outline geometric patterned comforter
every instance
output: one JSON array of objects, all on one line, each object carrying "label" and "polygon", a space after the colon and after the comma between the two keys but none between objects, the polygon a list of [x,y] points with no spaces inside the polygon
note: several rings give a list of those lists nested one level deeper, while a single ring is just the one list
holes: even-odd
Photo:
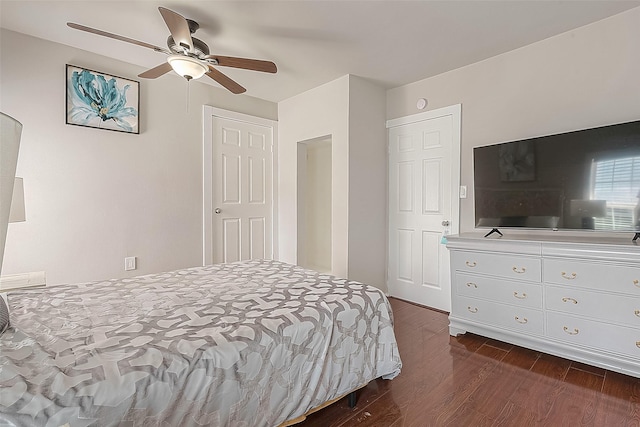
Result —
[{"label": "geometric patterned comforter", "polygon": [[168,273],[10,293],[8,297],[11,326],[0,338],[0,425],[19,426],[232,426],[276,426],[357,388],[378,377],[390,379],[400,374],[401,363],[394,335],[391,308],[384,294],[376,288],[276,261],[256,260],[179,270]]}]

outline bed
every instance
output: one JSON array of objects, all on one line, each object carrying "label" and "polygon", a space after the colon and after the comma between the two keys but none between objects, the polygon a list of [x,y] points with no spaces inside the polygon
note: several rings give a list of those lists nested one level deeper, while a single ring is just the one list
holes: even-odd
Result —
[{"label": "bed", "polygon": [[10,293],[8,297],[11,325],[0,338],[0,425],[19,426],[157,425],[186,426],[280,426],[359,388],[376,378],[393,379],[402,369],[394,334],[391,308],[384,294],[375,288],[276,261],[254,260],[186,269],[154,275]]}]

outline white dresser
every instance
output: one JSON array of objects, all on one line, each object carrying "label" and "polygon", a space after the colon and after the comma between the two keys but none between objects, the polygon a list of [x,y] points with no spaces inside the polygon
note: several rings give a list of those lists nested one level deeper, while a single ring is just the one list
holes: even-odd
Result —
[{"label": "white dresser", "polygon": [[593,238],[561,236],[552,240],[530,236],[487,238],[474,234],[449,236],[447,246],[451,252],[452,292],[452,307],[450,317],[450,334],[454,336],[469,332],[634,376],[640,378],[640,245],[631,244],[631,239],[601,239],[595,243]]}]

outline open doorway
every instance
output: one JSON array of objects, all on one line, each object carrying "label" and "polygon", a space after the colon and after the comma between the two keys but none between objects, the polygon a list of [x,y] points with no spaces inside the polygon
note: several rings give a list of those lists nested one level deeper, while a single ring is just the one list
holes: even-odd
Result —
[{"label": "open doorway", "polygon": [[298,265],[322,272],[331,272],[332,266],[332,170],[332,144],[331,135],[320,138],[304,141],[298,143],[298,225]]}]

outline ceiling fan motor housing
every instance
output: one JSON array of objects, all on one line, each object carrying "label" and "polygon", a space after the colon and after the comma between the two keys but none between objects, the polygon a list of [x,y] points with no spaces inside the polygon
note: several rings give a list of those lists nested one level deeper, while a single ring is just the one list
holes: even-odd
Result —
[{"label": "ceiling fan motor housing", "polygon": [[193,34],[198,30],[200,26],[199,25],[196,21],[186,18],[185,19],[189,28],[190,33]]},{"label": "ceiling fan motor housing", "polygon": [[[206,43],[192,36],[192,41],[194,49],[195,56],[200,59],[210,54],[210,50]],[[184,54],[188,52],[188,47],[177,44],[174,40],[172,36],[169,36],[167,40],[167,45],[170,51],[176,54]]]}]

